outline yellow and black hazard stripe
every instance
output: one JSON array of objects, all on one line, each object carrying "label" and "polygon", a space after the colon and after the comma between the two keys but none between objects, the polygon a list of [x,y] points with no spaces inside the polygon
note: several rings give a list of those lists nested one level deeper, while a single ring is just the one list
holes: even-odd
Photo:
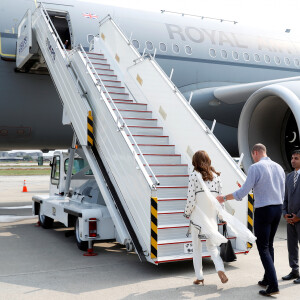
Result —
[{"label": "yellow and black hazard stripe", "polygon": [[157,198],[155,197],[151,197],[151,258],[153,259],[157,258]]},{"label": "yellow and black hazard stripe", "polygon": [[87,141],[88,146],[94,146],[94,136],[93,119],[92,112],[90,111],[89,110],[89,114],[87,118]]},{"label": "yellow and black hazard stripe", "polygon": [[[254,201],[253,194],[248,194],[248,228],[252,233],[253,231],[253,218],[254,212],[253,214],[254,208]],[[251,243],[247,243],[248,248],[252,248],[252,244]]]}]

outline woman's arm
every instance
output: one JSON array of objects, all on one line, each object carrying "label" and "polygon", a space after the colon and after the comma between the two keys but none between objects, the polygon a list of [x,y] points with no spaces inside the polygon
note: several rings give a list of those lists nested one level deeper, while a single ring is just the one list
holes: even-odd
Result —
[{"label": "woman's arm", "polygon": [[196,201],[196,197],[195,182],[196,177],[194,173],[193,173],[189,176],[188,193],[187,198],[187,202],[185,208],[184,217],[189,218],[195,206]]}]

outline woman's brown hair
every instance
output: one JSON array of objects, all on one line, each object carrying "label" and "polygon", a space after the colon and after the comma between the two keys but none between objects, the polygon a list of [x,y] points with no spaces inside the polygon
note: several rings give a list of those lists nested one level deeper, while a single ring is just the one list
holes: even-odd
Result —
[{"label": "woman's brown hair", "polygon": [[221,172],[217,172],[211,165],[211,160],[208,155],[206,151],[200,150],[193,155],[192,163],[194,167],[194,170],[200,172],[204,181],[212,181],[213,179],[213,173],[217,174],[219,177],[220,173]]}]

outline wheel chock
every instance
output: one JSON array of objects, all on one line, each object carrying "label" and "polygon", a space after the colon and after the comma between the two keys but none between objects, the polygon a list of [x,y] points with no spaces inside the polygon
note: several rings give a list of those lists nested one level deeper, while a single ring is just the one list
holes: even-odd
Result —
[{"label": "wheel chock", "polygon": [[98,254],[94,252],[93,253],[93,248],[88,248],[86,253],[83,254],[83,256],[97,256]]}]

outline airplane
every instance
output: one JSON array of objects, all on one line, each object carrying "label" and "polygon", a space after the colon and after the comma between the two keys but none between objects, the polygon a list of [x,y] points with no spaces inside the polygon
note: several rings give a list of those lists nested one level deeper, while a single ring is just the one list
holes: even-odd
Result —
[{"label": "airplane", "polygon": [[[224,20],[179,14],[166,11],[148,12],[78,0],[52,0],[48,1],[26,0],[2,0],[0,6],[0,89],[1,93],[0,126],[0,150],[23,149],[40,149],[45,152],[49,150],[67,148],[71,145],[72,131],[69,126],[63,126],[61,121],[62,106],[44,62],[39,59],[28,69],[16,69],[16,45],[18,24],[29,8],[32,12],[41,1],[46,8],[62,40],[70,49],[79,44],[88,49],[90,37],[98,33],[99,21],[109,14],[122,29],[140,53],[151,53],[166,73],[172,75],[172,81],[191,103],[194,109],[209,126],[216,120],[217,124],[214,133],[223,145],[232,156],[239,156],[237,142],[238,126],[243,129],[239,132],[240,152],[247,151],[248,146],[258,141],[264,142],[271,151],[276,160],[289,170],[289,156],[292,149],[299,147],[299,130],[300,120],[295,110],[294,99],[290,94],[297,94],[297,81],[300,77],[300,43],[291,40],[288,33],[271,33],[244,27],[237,22]],[[290,93],[280,93],[277,89],[286,91],[290,89]],[[239,120],[241,113],[243,117]]]}]

